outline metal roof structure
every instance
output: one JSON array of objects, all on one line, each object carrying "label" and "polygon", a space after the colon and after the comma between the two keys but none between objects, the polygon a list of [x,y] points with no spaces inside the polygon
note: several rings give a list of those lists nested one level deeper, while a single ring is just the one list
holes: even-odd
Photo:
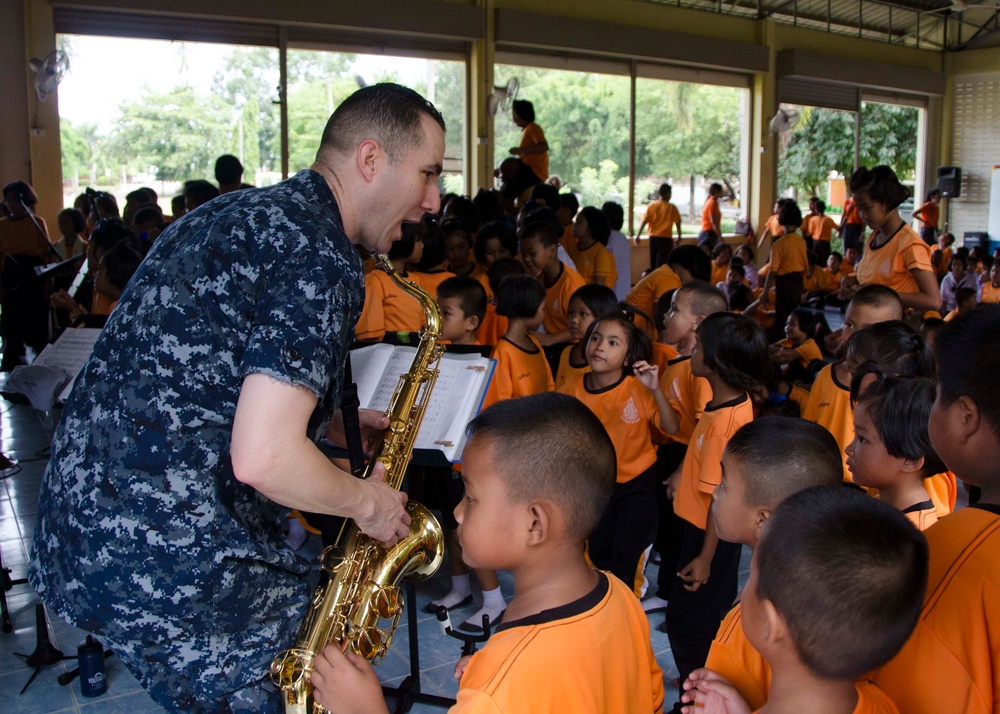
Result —
[{"label": "metal roof structure", "polygon": [[941,51],[1000,45],[1000,0],[644,0],[656,4],[688,8],[753,19],[770,19],[777,22],[888,43]]}]

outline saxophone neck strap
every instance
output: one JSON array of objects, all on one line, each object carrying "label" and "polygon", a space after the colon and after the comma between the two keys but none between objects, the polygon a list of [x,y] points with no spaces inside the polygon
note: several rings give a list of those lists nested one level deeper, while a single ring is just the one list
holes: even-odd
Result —
[{"label": "saxophone neck strap", "polygon": [[354,476],[358,477],[362,475],[365,466],[363,445],[359,419],[359,409],[360,405],[357,388],[352,375],[350,354],[345,362],[344,386],[342,391],[341,408],[346,438],[346,444],[351,472]]}]

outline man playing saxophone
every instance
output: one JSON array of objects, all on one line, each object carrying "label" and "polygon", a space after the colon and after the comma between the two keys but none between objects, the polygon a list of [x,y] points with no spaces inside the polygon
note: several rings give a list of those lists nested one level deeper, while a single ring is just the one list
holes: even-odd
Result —
[{"label": "man playing saxophone", "polygon": [[[364,87],[346,100],[328,120],[314,166],[275,186],[226,194],[178,220],[159,238],[114,311],[65,408],[42,487],[30,578],[45,603],[63,618],[99,636],[116,652],[158,703],[171,712],[280,712],[280,699],[265,676],[273,653],[291,640],[308,603],[307,564],[286,545],[281,527],[289,508],[345,516],[386,545],[409,532],[404,495],[380,482],[380,466],[372,479],[360,481],[333,466],[315,445],[324,435],[343,444],[339,405],[345,359],[365,293],[358,247],[382,253],[400,236],[401,226],[439,208],[437,182],[444,158],[444,122],[436,109],[416,93],[393,84]],[[382,415],[362,412],[362,426],[371,434],[387,425]]]}]

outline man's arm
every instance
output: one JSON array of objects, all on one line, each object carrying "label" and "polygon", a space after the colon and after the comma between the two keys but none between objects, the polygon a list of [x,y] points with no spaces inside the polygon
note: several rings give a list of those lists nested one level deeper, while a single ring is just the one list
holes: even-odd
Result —
[{"label": "man's arm", "polygon": [[230,453],[236,478],[277,503],[300,510],[344,516],[353,519],[363,532],[386,544],[394,543],[408,532],[409,517],[403,507],[407,495],[389,488],[381,480],[384,470],[377,466],[374,478],[362,481],[335,467],[307,437],[307,425],[318,398],[306,388],[291,385],[262,374],[251,374],[243,382],[235,415]]}]

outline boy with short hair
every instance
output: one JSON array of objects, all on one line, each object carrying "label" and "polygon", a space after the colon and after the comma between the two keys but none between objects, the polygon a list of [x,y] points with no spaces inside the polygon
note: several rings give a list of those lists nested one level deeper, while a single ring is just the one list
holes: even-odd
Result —
[{"label": "boy with short hair", "polygon": [[[830,433],[818,425],[798,418],[764,416],[742,427],[728,443],[722,457],[722,481],[713,494],[712,516],[720,539],[756,548],[764,524],[781,502],[793,494],[811,487],[839,485],[843,479],[839,447]],[[764,705],[770,688],[771,670],[763,657],[747,640],[744,630],[741,605],[737,603],[724,619],[712,644],[705,666],[729,680],[754,709]],[[781,460],[774,459],[775,453],[781,453]]]},{"label": "boy with short hair", "polygon": [[576,290],[586,284],[584,280],[576,270],[563,263],[557,256],[559,241],[552,227],[546,223],[534,222],[526,225],[519,233],[521,255],[527,274],[539,279],[546,288],[544,328],[545,333],[536,335],[543,346],[571,341],[568,329],[568,307],[570,298]]},{"label": "boy with short hair", "polygon": [[[914,629],[927,583],[927,542],[899,512],[854,490],[837,487],[814,487],[789,496],[770,516],[752,560],[749,579],[743,591],[742,608],[748,641],[764,655],[772,670],[771,688],[761,712],[809,712],[813,714],[892,714],[913,709],[897,709],[890,697],[871,682],[857,680],[895,655]],[[705,669],[695,672],[686,684],[684,712],[693,712],[698,704],[718,711],[750,712],[750,706],[726,680]],[[950,705],[934,711],[963,711]],[[926,672],[912,673],[918,679]]]},{"label": "boy with short hair", "polygon": [[638,241],[647,225],[649,230],[649,242],[650,270],[657,268],[663,262],[659,259],[662,251],[664,258],[675,246],[674,230],[676,226],[676,241],[679,242],[682,236],[682,230],[680,213],[675,205],[670,202],[672,197],[672,188],[670,184],[662,183],[658,190],[659,199],[655,200],[648,204],[638,230],[635,237]]},{"label": "boy with short hair", "polygon": [[850,398],[851,374],[846,365],[843,352],[847,341],[854,332],[877,323],[903,319],[902,304],[896,292],[884,286],[871,284],[862,287],[856,292],[848,305],[843,327],[834,338],[836,346],[834,351],[839,361],[826,366],[817,374],[802,414],[803,418],[821,425],[832,433],[840,446],[844,482],[853,483],[847,467],[847,458],[844,451],[854,438],[854,413]]},{"label": "boy with short hair", "polygon": [[437,298],[441,319],[441,339],[446,340],[452,344],[467,345],[477,345],[476,333],[486,313],[487,299],[485,290],[480,282],[474,278],[466,276],[455,276],[442,281],[437,288]]},{"label": "boy with short hair", "polygon": [[939,364],[937,397],[928,423],[932,444],[948,468],[967,485],[981,487],[981,501],[951,514],[926,531],[930,555],[929,591],[915,631],[898,656],[873,676],[906,714],[938,714],[942,712],[962,712],[966,714],[995,714],[1000,706],[1000,561],[1000,432],[1000,306],[984,305],[950,323],[939,332],[935,348]]},{"label": "boy with short hair", "polygon": [[[462,682],[453,711],[609,711],[641,714],[663,711],[662,673],[650,648],[648,621],[628,587],[613,577],[589,567],[584,556],[584,542],[600,518],[614,488],[617,470],[614,447],[599,419],[578,400],[557,392],[497,402],[471,422],[462,465],[467,497],[456,510],[464,556],[470,566],[512,570],[517,590],[498,629],[483,649],[455,667]],[[317,659],[312,681],[317,702],[337,713],[387,712],[376,673],[362,658],[330,644]]]}]

